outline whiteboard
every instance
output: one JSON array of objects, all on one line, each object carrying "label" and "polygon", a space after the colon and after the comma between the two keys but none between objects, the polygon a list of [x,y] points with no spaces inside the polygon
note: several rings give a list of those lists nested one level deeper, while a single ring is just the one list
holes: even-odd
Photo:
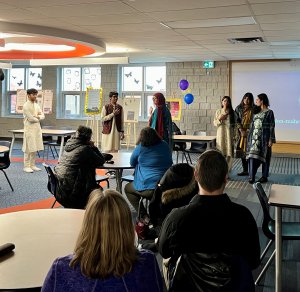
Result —
[{"label": "whiteboard", "polygon": [[275,133],[277,141],[283,141],[300,142],[300,62],[295,60],[294,61],[250,62],[232,62],[232,70],[231,95],[234,109],[241,101],[246,92],[252,92],[255,101],[259,93],[266,93],[270,102],[270,109],[274,110],[275,120]]}]

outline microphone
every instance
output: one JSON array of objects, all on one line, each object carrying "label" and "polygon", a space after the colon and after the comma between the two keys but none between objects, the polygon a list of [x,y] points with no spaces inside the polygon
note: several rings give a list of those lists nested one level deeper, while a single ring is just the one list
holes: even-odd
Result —
[{"label": "microphone", "polygon": [[15,249],[15,245],[12,243],[7,243],[0,246],[0,257],[5,255],[9,253],[10,252]]}]

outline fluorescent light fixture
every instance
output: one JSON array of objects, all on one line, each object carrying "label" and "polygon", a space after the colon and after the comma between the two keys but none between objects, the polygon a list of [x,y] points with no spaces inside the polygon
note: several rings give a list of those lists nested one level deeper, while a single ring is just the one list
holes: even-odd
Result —
[{"label": "fluorescent light fixture", "polygon": [[300,45],[300,41],[275,41],[273,42],[269,42],[270,45],[277,46],[298,46]]},{"label": "fluorescent light fixture", "polygon": [[171,27],[163,22],[160,22],[160,25],[168,29],[171,29]]},{"label": "fluorescent light fixture", "polygon": [[1,63],[0,61],[0,68],[3,69],[11,69],[12,68],[12,64],[10,63]]},{"label": "fluorescent light fixture", "polygon": [[247,25],[256,24],[256,23],[253,17],[239,17],[235,18],[225,18],[213,19],[199,20],[177,21],[173,21],[167,22],[164,24],[162,22],[159,24],[163,25],[170,27],[168,28],[179,29],[195,28],[208,27],[228,26],[243,25]]},{"label": "fluorescent light fixture", "polygon": [[36,59],[30,60],[30,65],[33,66],[51,66],[70,65],[87,65],[108,64],[128,64],[129,62],[129,58],[127,57],[113,57],[111,58],[74,58],[54,59]]},{"label": "fluorescent light fixture", "polygon": [[13,50],[32,51],[54,52],[69,51],[75,50],[74,46],[62,45],[45,44],[39,43],[25,43],[27,44],[21,43],[7,43],[4,47]]}]

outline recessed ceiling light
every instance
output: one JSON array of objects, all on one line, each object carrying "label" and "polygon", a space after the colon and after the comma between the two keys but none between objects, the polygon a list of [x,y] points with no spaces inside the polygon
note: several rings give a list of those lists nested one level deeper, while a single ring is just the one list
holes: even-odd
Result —
[{"label": "recessed ceiling light", "polygon": [[163,23],[159,23],[162,25],[166,25],[174,29],[196,28],[207,27],[229,26],[239,25],[243,25],[256,24],[256,23],[253,17],[237,17],[235,18],[225,18],[213,19],[199,20],[177,21],[172,21]]},{"label": "recessed ceiling light", "polygon": [[50,51],[48,52],[52,52],[71,51],[76,49],[73,46],[63,45],[44,44],[40,43],[26,43],[28,44],[20,43],[7,43],[4,47],[13,50],[32,51],[36,51],[45,52]]}]

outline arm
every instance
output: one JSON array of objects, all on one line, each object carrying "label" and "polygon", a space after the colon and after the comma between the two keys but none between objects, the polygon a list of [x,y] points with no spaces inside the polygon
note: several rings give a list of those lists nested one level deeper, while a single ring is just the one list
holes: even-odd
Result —
[{"label": "arm", "polygon": [[221,109],[217,110],[214,118],[214,125],[217,127],[221,125],[223,121],[223,118],[224,120],[222,113],[221,115],[221,110],[219,110]]},{"label": "arm", "polygon": [[273,143],[276,143],[275,132],[275,119],[274,114],[272,110],[270,110],[270,141],[269,146],[272,146]]},{"label": "arm", "polygon": [[44,281],[42,288],[41,287],[41,292],[51,292],[55,291],[56,275],[57,263],[58,265],[58,259],[56,259],[53,263]]},{"label": "arm", "polygon": [[159,238],[157,244],[159,253],[160,253],[163,258],[169,258],[176,254],[176,250],[178,250],[179,244],[178,226],[176,218],[176,213],[177,213],[176,209],[173,209],[169,215],[166,218],[163,223]]},{"label": "arm", "polygon": [[124,111],[122,107],[121,112],[121,128],[120,139],[123,140],[125,136],[124,135]]},{"label": "arm", "polygon": [[138,159],[141,149],[141,145],[139,145],[141,144],[137,145],[131,155],[130,160],[130,165],[134,167],[138,164]]},{"label": "arm", "polygon": [[113,113],[106,115],[106,111],[105,106],[103,106],[101,114],[101,120],[103,121],[107,121],[111,120],[114,116],[114,113]]},{"label": "arm", "polygon": [[26,118],[29,122],[34,123],[38,123],[39,121],[39,119],[31,114],[29,110],[29,109],[26,104],[25,104],[23,108],[23,114],[24,118]]},{"label": "arm", "polygon": [[90,141],[90,146],[86,147],[85,149],[84,160],[83,160],[85,164],[93,165],[96,168],[102,166],[105,162],[105,158],[96,146],[94,146],[94,142],[92,141]]},{"label": "arm", "polygon": [[45,118],[45,116],[40,107],[37,103],[36,106],[37,106],[38,118],[40,120],[44,120]]}]

